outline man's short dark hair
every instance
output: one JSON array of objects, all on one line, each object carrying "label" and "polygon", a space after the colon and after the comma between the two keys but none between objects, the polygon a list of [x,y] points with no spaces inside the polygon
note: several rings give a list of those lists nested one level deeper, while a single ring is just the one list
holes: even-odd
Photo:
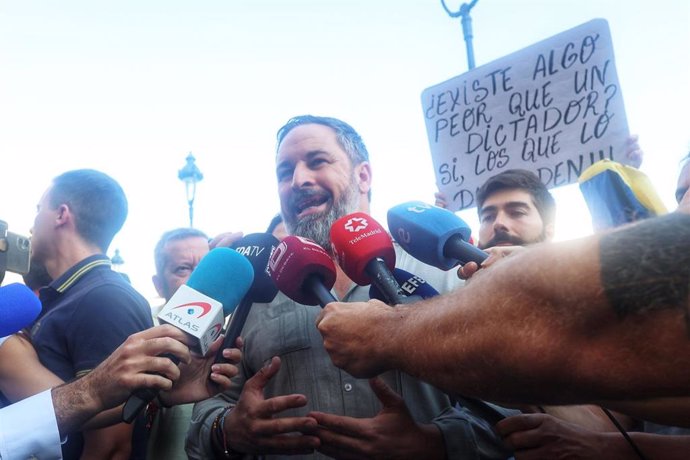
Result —
[{"label": "man's short dark hair", "polygon": [[122,227],[126,219],[128,211],[128,203],[123,190],[115,180],[106,174],[92,169],[81,169],[66,172],[54,178],[49,194],[49,204],[54,209],[63,204],[68,205],[71,213],[75,216],[75,226],[79,235],[87,241],[96,245],[105,253],[113,238]]},{"label": "man's short dark hair", "polygon": [[184,227],[166,231],[161,237],[155,247],[154,252],[154,257],[156,269],[156,273],[160,276],[163,272],[166,262],[167,255],[165,252],[165,247],[169,242],[187,239],[187,238],[198,237],[208,239],[207,235],[203,232],[194,228]]},{"label": "man's short dark hair", "polygon": [[[292,118],[277,131],[277,149],[288,133],[293,129],[299,126],[309,124],[317,124],[329,127],[335,131],[337,140],[340,146],[347,154],[350,159],[353,166],[369,160],[369,153],[361,137],[353,127],[344,121],[331,117],[308,115],[300,115]],[[371,200],[371,188],[368,194],[368,199]]]},{"label": "man's short dark hair", "polygon": [[477,191],[477,209],[480,216],[484,203],[490,196],[499,191],[506,190],[513,190],[517,189],[526,191],[531,195],[535,206],[539,213],[545,225],[554,223],[556,206],[555,201],[553,197],[537,175],[530,171],[522,169],[509,169],[489,178]]},{"label": "man's short dark hair", "polygon": [[356,165],[365,161],[369,161],[369,155],[366,147],[363,142],[361,137],[353,127],[344,121],[332,117],[328,117],[309,115],[301,115],[292,118],[283,126],[277,131],[277,141],[279,147],[287,134],[296,127],[307,124],[319,124],[329,127],[335,131],[337,140],[340,145],[348,155],[353,165]]}]

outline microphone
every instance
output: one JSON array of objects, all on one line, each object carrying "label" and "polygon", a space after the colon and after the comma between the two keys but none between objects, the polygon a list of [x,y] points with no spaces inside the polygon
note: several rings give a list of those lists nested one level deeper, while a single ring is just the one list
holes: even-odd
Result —
[{"label": "microphone", "polygon": [[471,231],[470,227],[459,217],[450,211],[418,201],[412,201],[395,206],[388,211],[388,225],[398,244],[402,246],[404,250],[420,261],[443,270],[448,270],[457,265],[473,261],[480,265],[488,257],[487,253],[468,243]]},{"label": "microphone", "polygon": [[269,273],[279,290],[295,302],[306,305],[319,305],[323,307],[328,303],[337,301],[330,291],[336,280],[336,269],[333,261],[327,252],[320,246],[311,240],[306,238],[290,235],[283,239],[274,252],[269,261]]},{"label": "microphone", "polygon": [[[253,278],[253,269],[247,258],[229,248],[215,248],[207,253],[201,260],[185,284],[178,289],[158,314],[159,322],[170,324],[185,332],[193,338],[192,351],[203,356],[216,338],[220,335],[225,315],[232,313],[239,302],[251,285]],[[159,391],[145,388],[134,391],[128,399],[123,408],[122,420],[130,424],[151,400],[156,398]],[[180,362],[175,356],[166,356],[175,362]]]},{"label": "microphone", "polygon": [[396,257],[391,238],[382,226],[366,213],[357,212],[342,217],[335,221],[331,227],[330,233],[332,245],[338,262],[345,273],[357,284],[361,286],[372,284],[376,285],[383,295],[387,304],[392,305],[403,303],[405,296],[391,272],[395,267]]},{"label": "microphone", "polygon": [[[399,284],[401,289],[406,296],[403,303],[412,303],[421,300],[430,298],[439,295],[439,292],[430,285],[429,285],[423,278],[396,267],[392,272],[395,279]],[[376,299],[385,302],[386,299],[376,285],[372,284],[369,290],[369,295],[370,299]]]},{"label": "microphone", "polygon": [[19,283],[12,283],[0,288],[0,337],[4,337],[13,334],[32,323],[39,315],[42,307],[39,298],[26,286]]},{"label": "microphone", "polygon": [[279,242],[273,235],[266,233],[253,233],[245,236],[232,245],[232,249],[245,256],[253,268],[254,277],[251,285],[232,315],[226,331],[222,346],[218,351],[214,362],[218,363],[225,360],[222,355],[222,349],[234,347],[237,339],[240,335],[253,303],[270,303],[275,297],[278,290],[268,271],[268,263]]}]

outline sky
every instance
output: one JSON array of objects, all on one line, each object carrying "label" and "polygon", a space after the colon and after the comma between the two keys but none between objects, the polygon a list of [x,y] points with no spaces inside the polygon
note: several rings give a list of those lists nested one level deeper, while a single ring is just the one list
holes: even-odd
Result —
[{"label": "sky", "polygon": [[[176,176],[191,151],[204,177],[197,187],[194,225],[211,235],[227,231],[262,232],[279,209],[275,175],[275,133],[291,116],[307,113],[339,117],[358,129],[370,152],[373,175],[372,215],[385,225],[386,210],[409,199],[432,202],[436,188],[420,98],[424,89],[468,71],[460,20],[449,17],[438,0],[303,0],[299,1],[223,0],[16,1],[0,0],[0,218],[16,233],[29,234],[38,201],[54,176],[74,168],[96,168],[119,180],[129,198],[129,218],[108,252],[119,249],[132,284],[153,303],[159,302],[150,279],[154,271],[153,248],[163,231],[189,225],[184,186]],[[602,0],[479,0],[472,11],[476,65],[484,64],[595,18],[608,20],[630,132],[638,134],[646,157],[641,168],[650,178],[661,198],[671,210],[679,161],[690,149],[687,109],[690,105],[690,71],[687,53],[690,43],[690,7],[686,0],[632,1]],[[557,240],[591,234],[590,217],[577,187],[570,186],[553,191],[558,203]],[[474,210],[459,213],[476,230]],[[461,2],[445,0],[450,10],[457,11]],[[19,279],[9,273],[4,283]]]}]

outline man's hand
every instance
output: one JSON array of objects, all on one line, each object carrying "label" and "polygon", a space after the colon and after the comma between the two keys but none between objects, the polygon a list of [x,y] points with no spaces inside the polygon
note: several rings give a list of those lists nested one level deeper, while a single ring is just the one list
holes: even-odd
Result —
[{"label": "man's hand", "polygon": [[445,447],[440,430],[434,425],[418,425],[413,419],[403,399],[379,378],[370,379],[370,386],[384,407],[375,417],[365,419],[315,412],[308,414],[319,423],[317,434],[321,441],[320,452],[331,457],[341,459],[389,458],[406,458],[445,459]]},{"label": "man's hand", "polygon": [[600,433],[589,431],[546,414],[523,414],[504,419],[497,424],[496,428],[506,444],[515,451],[516,460],[569,459],[575,460],[580,459],[606,458],[610,459],[619,457],[613,457],[607,451],[609,443],[608,438]]},{"label": "man's hand", "polygon": [[435,200],[435,206],[446,209],[447,207],[447,200],[446,195],[439,191],[434,194]]},{"label": "man's hand", "polygon": [[205,357],[194,356],[192,353],[190,363],[180,363],[180,376],[170,391],[161,392],[159,396],[165,405],[175,405],[200,401],[211,397],[229,388],[231,384],[231,379],[239,372],[236,366],[241,360],[241,351],[235,348],[222,350],[227,363],[214,364],[216,352],[222,345],[224,336],[220,336],[211,346]]},{"label": "man's hand", "polygon": [[628,137],[626,144],[626,157],[630,162],[630,166],[639,169],[643,161],[644,153],[640,147],[638,141],[640,136],[633,134]]},{"label": "man's hand", "polygon": [[170,325],[162,325],[131,335],[107,358],[87,375],[72,382],[53,388],[52,395],[58,426],[62,435],[77,430],[84,422],[103,410],[112,408],[124,402],[133,390],[140,388],[151,388],[161,390],[168,390],[172,387],[173,381],[179,378],[180,372],[179,367],[168,358],[159,355],[167,353],[174,355],[184,363],[189,363],[192,358],[186,343],[187,338],[185,333]]},{"label": "man's hand", "polygon": [[171,325],[162,325],[131,335],[105,360],[91,372],[81,379],[91,395],[98,403],[101,410],[113,407],[125,401],[133,390],[146,387],[161,390],[169,390],[180,375],[180,368],[168,358],[158,355],[171,354],[179,358],[180,362],[188,364],[191,360],[191,354],[186,344],[187,338],[185,333]]},{"label": "man's hand", "polygon": [[468,280],[481,268],[488,268],[499,260],[512,254],[516,253],[525,249],[523,246],[495,246],[497,247],[488,248],[483,250],[489,254],[488,258],[484,260],[480,266],[475,262],[469,262],[458,268],[458,277],[464,280]]},{"label": "man's hand", "polygon": [[225,232],[218,235],[212,239],[209,243],[209,248],[213,249],[217,247],[230,247],[237,241],[243,237],[243,232]]},{"label": "man's hand", "polygon": [[324,340],[324,346],[334,364],[357,378],[373,377],[389,369],[394,364],[376,347],[381,345],[379,324],[393,327],[397,318],[395,309],[377,300],[371,300],[367,302],[353,302],[349,303],[333,302],[327,305],[320,313],[316,320],[316,325]]},{"label": "man's hand", "polygon": [[225,436],[229,447],[238,452],[270,454],[283,454],[290,455],[311,453],[320,446],[318,437],[312,435],[318,426],[312,417],[278,417],[279,412],[289,409],[303,407],[307,404],[306,396],[298,394],[288,395],[265,399],[263,391],[265,386],[280,369],[280,359],[275,357],[255,375],[246,382],[236,405],[228,414],[224,424]]}]

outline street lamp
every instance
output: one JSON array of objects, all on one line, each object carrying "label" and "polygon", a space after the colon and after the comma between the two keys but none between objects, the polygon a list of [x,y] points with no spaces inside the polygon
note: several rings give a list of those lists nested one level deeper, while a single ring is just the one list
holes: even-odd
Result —
[{"label": "street lamp", "polygon": [[468,68],[471,69],[475,68],[475,64],[472,41],[473,37],[472,26],[472,21],[470,15],[470,11],[479,0],[473,0],[469,3],[463,3],[457,12],[452,12],[446,5],[445,0],[441,0],[442,6],[451,18],[461,17],[461,23],[463,31],[463,34],[466,45]]},{"label": "street lamp", "polygon": [[111,263],[116,272],[121,270],[121,266],[125,263],[124,260],[121,255],[119,249],[115,249],[114,255],[111,258]]},{"label": "street lamp", "polygon": [[203,175],[195,163],[195,158],[190,151],[186,159],[186,164],[178,173],[178,178],[185,183],[186,193],[186,197],[189,208],[189,224],[190,228],[193,227],[193,207],[196,191],[196,184],[203,179]]}]

